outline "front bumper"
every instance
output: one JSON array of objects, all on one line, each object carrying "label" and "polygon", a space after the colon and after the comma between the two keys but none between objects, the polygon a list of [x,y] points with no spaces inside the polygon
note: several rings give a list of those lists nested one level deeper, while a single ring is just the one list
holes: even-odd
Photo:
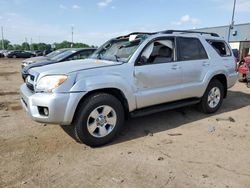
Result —
[{"label": "front bumper", "polygon": [[[86,93],[85,92],[69,93],[34,93],[25,85],[27,84],[22,84],[20,88],[20,92],[21,102],[23,108],[31,118],[35,121],[43,123],[59,124],[63,125],[67,125],[71,124],[72,121],[75,113],[75,111],[80,100]],[[39,107],[44,107],[48,108],[49,112],[48,116],[43,115],[39,110]]]}]

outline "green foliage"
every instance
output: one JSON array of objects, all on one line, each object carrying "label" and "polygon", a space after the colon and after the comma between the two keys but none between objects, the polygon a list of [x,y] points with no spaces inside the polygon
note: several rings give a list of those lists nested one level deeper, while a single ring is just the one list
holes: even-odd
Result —
[{"label": "green foliage", "polygon": [[[68,48],[82,48],[97,47],[95,46],[91,46],[87,44],[83,43],[73,43],[73,46],[72,43],[68,41],[64,41],[60,43],[55,43],[52,45],[44,43],[34,43],[30,44],[26,42],[23,42],[21,45],[17,44],[11,44],[10,41],[6,40],[4,40],[4,48],[8,50],[51,50],[53,45],[54,50],[55,49]],[[0,45],[0,49],[2,49],[2,45]],[[1,40],[0,42],[2,42]]]},{"label": "green foliage", "polygon": [[25,42],[23,42],[21,46],[22,48],[22,50],[30,50],[30,46],[29,43]]},{"label": "green foliage", "polygon": [[55,49],[68,48],[72,48],[70,47],[75,48],[88,48],[93,47],[95,46],[91,46],[87,44],[83,43],[73,43],[72,45],[72,43],[68,41],[64,41],[60,43],[54,43]]},{"label": "green foliage", "polygon": [[4,43],[4,49],[8,49],[7,48],[10,43],[10,41],[8,40],[3,40],[3,41],[1,39],[0,43],[1,41],[0,48],[1,50],[2,48],[2,42]]},{"label": "green foliage", "polygon": [[14,50],[22,50],[22,46],[18,44],[14,44],[13,46]]}]

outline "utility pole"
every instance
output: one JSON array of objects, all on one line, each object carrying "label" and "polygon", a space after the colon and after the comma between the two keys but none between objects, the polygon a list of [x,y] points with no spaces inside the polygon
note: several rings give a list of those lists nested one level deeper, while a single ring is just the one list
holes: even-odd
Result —
[{"label": "utility pole", "polygon": [[32,48],[32,44],[33,42],[31,37],[30,42],[30,46],[29,44],[30,50],[34,50]]},{"label": "utility pole", "polygon": [[72,37],[71,35],[71,40],[72,44],[71,42],[71,47],[72,49],[73,45],[74,40],[73,42],[74,37],[73,39],[74,31],[74,27],[72,25],[71,29],[71,33]]},{"label": "utility pole", "polygon": [[3,51],[5,48],[4,47],[4,43],[3,30],[3,26],[1,26],[1,30],[2,42],[2,47]]},{"label": "utility pole", "polygon": [[229,26],[228,37],[228,43],[230,41],[230,37],[231,33],[230,34],[231,30],[232,28],[233,30],[234,22],[235,8],[236,4],[236,0],[234,0],[233,9],[231,22]]}]

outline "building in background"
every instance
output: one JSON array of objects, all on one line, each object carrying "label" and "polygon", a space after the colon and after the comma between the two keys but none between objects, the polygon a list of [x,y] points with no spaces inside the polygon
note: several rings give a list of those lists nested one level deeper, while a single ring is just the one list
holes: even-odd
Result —
[{"label": "building in background", "polygon": [[241,59],[245,57],[246,55],[250,53],[250,23],[243,23],[245,24],[240,24],[234,25],[229,30],[230,26],[225,26],[211,27],[207,28],[195,29],[197,31],[209,32],[213,32],[218,34],[224,38],[228,41],[229,39],[230,46],[234,49],[238,49],[239,51],[239,58]]}]

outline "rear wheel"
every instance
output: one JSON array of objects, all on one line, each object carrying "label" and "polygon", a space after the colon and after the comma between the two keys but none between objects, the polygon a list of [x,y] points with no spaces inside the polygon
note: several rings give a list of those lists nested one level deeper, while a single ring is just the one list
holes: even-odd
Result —
[{"label": "rear wheel", "polygon": [[77,140],[90,146],[95,147],[103,145],[109,142],[114,138],[121,128],[124,122],[124,111],[123,107],[121,103],[117,98],[112,95],[104,93],[98,93],[90,96],[83,102],[77,112],[73,123],[75,127],[74,128],[75,136]]},{"label": "rear wheel", "polygon": [[209,84],[202,98],[200,103],[199,104],[199,108],[202,112],[207,113],[213,113],[217,111],[221,106],[223,101],[224,91],[224,87],[222,83],[218,80],[212,80]]}]

